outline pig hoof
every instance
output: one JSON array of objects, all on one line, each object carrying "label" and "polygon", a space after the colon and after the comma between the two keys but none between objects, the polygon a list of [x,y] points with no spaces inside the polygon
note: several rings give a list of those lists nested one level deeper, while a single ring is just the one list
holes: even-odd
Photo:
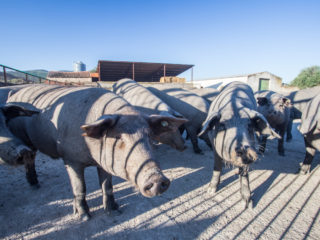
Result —
[{"label": "pig hoof", "polygon": [[80,218],[80,221],[85,222],[89,220],[90,220],[91,217],[90,214],[84,213],[86,214],[82,214],[79,218]]},{"label": "pig hoof", "polygon": [[114,202],[111,207],[112,210],[118,210],[119,209],[119,205],[118,204]]},{"label": "pig hoof", "polygon": [[310,173],[310,165],[302,165],[297,173],[301,175],[305,175]]},{"label": "pig hoof", "polygon": [[197,154],[203,155],[204,153],[203,154],[202,150],[198,149],[200,150],[197,150],[193,151]]},{"label": "pig hoof", "polygon": [[114,211],[108,210],[107,209],[106,214],[109,216],[118,216],[122,214],[122,211],[121,211],[117,209],[118,210],[112,210]]},{"label": "pig hoof", "polygon": [[211,195],[213,195],[217,192],[217,188],[215,187],[209,186],[207,190],[207,193]]},{"label": "pig hoof", "polygon": [[31,185],[31,188],[34,190],[36,190],[40,188],[41,187],[39,183]]},{"label": "pig hoof", "polygon": [[251,199],[247,200],[245,200],[244,205],[244,209],[253,209],[253,203]]},{"label": "pig hoof", "polygon": [[108,203],[107,207],[104,209],[106,212],[110,212],[114,210],[118,210],[119,209],[119,205],[115,202],[111,203]]}]

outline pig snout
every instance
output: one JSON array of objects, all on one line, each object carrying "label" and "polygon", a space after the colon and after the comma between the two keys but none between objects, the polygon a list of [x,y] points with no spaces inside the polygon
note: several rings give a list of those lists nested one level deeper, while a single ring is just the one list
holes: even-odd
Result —
[{"label": "pig snout", "polygon": [[238,166],[242,166],[246,164],[249,164],[257,160],[258,157],[256,151],[252,148],[250,146],[244,145],[246,146],[240,146],[236,147],[231,155],[232,155],[233,162]]},{"label": "pig snout", "polygon": [[237,147],[235,148],[236,156],[239,157],[243,156],[248,148],[250,147],[248,146],[244,146],[242,147]]},{"label": "pig snout", "polygon": [[169,188],[170,184],[170,180],[164,176],[163,175],[155,174],[154,174],[146,181],[142,189],[142,194],[147,197],[153,197],[161,194],[167,190]]}]

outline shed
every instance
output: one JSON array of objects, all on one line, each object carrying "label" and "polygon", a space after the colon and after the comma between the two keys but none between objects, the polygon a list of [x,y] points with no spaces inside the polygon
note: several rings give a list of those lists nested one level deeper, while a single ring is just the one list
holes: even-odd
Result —
[{"label": "shed", "polygon": [[[99,74],[99,81],[107,81],[112,82],[117,81],[123,78],[130,78],[138,82],[160,82],[160,78],[168,76],[175,77],[180,74],[191,68],[192,69],[194,65],[178,64],[161,63],[141,62],[112,61],[99,60],[97,70]],[[192,72],[191,77],[192,79]]]}]

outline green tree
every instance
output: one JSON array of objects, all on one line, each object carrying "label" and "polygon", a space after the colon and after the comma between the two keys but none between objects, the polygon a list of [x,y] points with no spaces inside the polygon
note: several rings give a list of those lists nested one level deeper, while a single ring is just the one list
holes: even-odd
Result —
[{"label": "green tree", "polygon": [[90,70],[90,73],[96,73],[97,71],[97,67],[93,68],[95,69]]},{"label": "green tree", "polygon": [[298,88],[302,89],[315,86],[320,85],[320,66],[314,66],[310,67],[303,69],[300,73],[290,84],[290,85],[300,87]]}]

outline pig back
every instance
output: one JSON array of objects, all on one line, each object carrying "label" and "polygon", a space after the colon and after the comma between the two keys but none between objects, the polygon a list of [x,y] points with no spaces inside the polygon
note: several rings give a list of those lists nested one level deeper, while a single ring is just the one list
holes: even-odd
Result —
[{"label": "pig back", "polygon": [[241,114],[246,109],[257,110],[257,106],[252,89],[248,85],[241,82],[232,82],[224,87],[219,94],[215,99],[210,106],[209,113],[216,112],[220,112],[222,111],[229,112],[232,114]]},{"label": "pig back", "polygon": [[212,88],[202,88],[198,89],[192,89],[188,90],[200,96],[205,99],[209,102],[211,103],[218,95],[219,94],[219,90]]},{"label": "pig back", "polygon": [[319,94],[320,94],[320,86],[315,86],[317,87],[308,88],[292,92],[290,94],[286,95],[284,95],[290,99],[293,106],[293,109],[295,117],[293,118],[301,118],[301,115],[303,111],[306,107],[309,101],[314,97]]},{"label": "pig back", "polygon": [[183,89],[179,88],[170,88],[162,86],[156,86],[152,87],[148,87],[149,90],[160,98],[171,107],[176,111],[180,113],[190,121],[193,122],[199,122],[201,126],[201,124],[206,118],[209,107],[209,104],[201,97],[195,94]]},{"label": "pig back", "polygon": [[110,113],[111,114],[115,113],[121,110],[123,112],[131,110],[128,103],[120,97],[107,90],[99,88],[77,87],[68,87],[41,85],[27,87],[22,89],[10,97],[8,101],[25,107],[38,109],[42,113],[29,119],[21,118],[14,120],[12,124],[20,125],[17,121],[25,121],[27,134],[33,146],[42,152],[52,157],[62,157],[66,159],[75,159],[86,162],[89,156],[89,150],[90,146],[85,142],[80,128],[83,124],[96,121],[101,115]]},{"label": "pig back", "polygon": [[166,104],[162,100],[156,96],[146,88],[139,84],[133,80],[129,79],[122,79],[118,81],[113,85],[113,92],[122,97],[132,105],[136,107],[140,111],[146,114],[158,114],[162,112],[168,113],[175,116],[175,112]]}]

